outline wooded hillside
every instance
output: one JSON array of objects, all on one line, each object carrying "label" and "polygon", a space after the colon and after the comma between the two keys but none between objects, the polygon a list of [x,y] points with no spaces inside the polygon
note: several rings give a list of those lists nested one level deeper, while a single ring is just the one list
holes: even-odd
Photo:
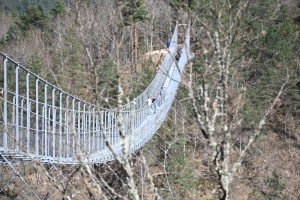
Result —
[{"label": "wooded hillside", "polygon": [[[35,73],[66,91],[101,107],[112,108],[119,106],[118,97],[124,102],[130,101],[144,90],[156,74],[162,54],[152,54],[153,51],[166,49],[166,41],[170,38],[177,21],[179,25],[179,38],[182,43],[188,22],[191,26],[191,51],[194,55],[184,72],[174,107],[155,137],[147,146],[136,153],[141,160],[130,158],[130,167],[116,161],[106,164],[88,166],[76,166],[70,170],[63,166],[59,166],[58,172],[49,172],[50,167],[37,164],[28,165],[26,170],[19,166],[19,170],[31,180],[36,190],[44,194],[43,198],[49,198],[58,187],[59,193],[54,199],[187,199],[300,199],[300,145],[300,124],[299,120],[300,98],[300,3],[296,0],[111,0],[33,0],[29,1],[5,1],[0,4],[0,51],[8,55]],[[17,180],[10,181],[10,175],[4,176],[6,167],[1,165],[1,172],[5,180],[14,184],[0,184],[0,199],[23,199],[25,195],[25,186]],[[59,172],[68,172],[68,183],[51,181],[51,177],[59,177]],[[42,185],[38,184],[37,172],[46,174]],[[70,189],[70,183],[81,195]],[[146,181],[136,174],[148,177]]]}]

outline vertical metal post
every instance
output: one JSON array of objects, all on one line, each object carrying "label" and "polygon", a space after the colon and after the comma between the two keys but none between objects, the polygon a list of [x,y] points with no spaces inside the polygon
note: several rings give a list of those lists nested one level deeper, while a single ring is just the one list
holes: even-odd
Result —
[{"label": "vertical metal post", "polygon": [[27,131],[26,129],[27,134],[26,141],[26,149],[27,153],[30,153],[30,113],[31,105],[30,107],[31,103],[29,97],[29,80],[30,82],[29,75],[30,75],[27,71],[26,80],[26,96],[27,112],[27,119],[26,121],[27,125],[26,123]]},{"label": "vertical metal post", "polygon": [[88,109],[88,114],[89,112],[88,117],[89,115],[88,122],[88,129],[87,127],[88,131],[88,152],[90,155],[91,151],[91,123],[92,125],[91,118],[91,106],[89,106]]},{"label": "vertical metal post", "polygon": [[39,146],[38,142],[39,138],[39,115],[38,117],[39,113],[39,100],[38,87],[39,89],[38,85],[39,87],[38,81],[39,83],[39,79],[36,79],[36,101],[35,99],[36,103],[36,125],[35,129],[36,127],[35,140],[35,154],[38,155],[39,155]]},{"label": "vertical metal post", "polygon": [[97,113],[96,118],[96,131],[97,143],[96,147],[97,145],[97,151],[101,151],[100,150],[102,146],[102,138],[99,138],[102,136],[100,135],[103,131],[103,127],[99,127],[102,125],[103,115],[103,111],[100,111],[100,125],[99,122],[99,116]]},{"label": "vertical metal post", "polygon": [[130,123],[129,118],[129,110],[125,110],[127,111],[123,113],[124,120],[123,120],[125,124],[126,124],[124,130],[126,136],[129,132],[129,121]]},{"label": "vertical metal post", "polygon": [[139,122],[139,126],[142,122],[143,124],[143,122],[147,117],[149,113],[149,110],[148,110],[144,108],[138,111],[140,113]]},{"label": "vertical metal post", "polygon": [[140,124],[142,123],[142,120],[145,120],[147,117],[147,113],[149,113],[149,108],[141,108],[143,109],[139,109],[137,112],[137,117],[136,115],[137,121],[137,127],[141,125]]},{"label": "vertical metal post", "polygon": [[137,110],[133,111],[133,119],[132,117],[133,128],[136,128],[137,126],[137,111],[135,111]]},{"label": "vertical metal post", "polygon": [[[15,120],[16,118],[15,117],[16,109],[14,105],[17,103],[15,103],[16,101],[16,96],[13,96],[13,105],[12,103],[13,107],[12,121],[12,125],[14,128],[12,131],[12,135],[13,135],[16,128],[15,127]],[[11,147],[15,149],[15,141],[12,137],[11,142]]]},{"label": "vertical metal post", "polygon": [[144,112],[145,108],[141,108],[141,109],[135,111],[134,115],[134,119],[133,120],[135,121],[135,125],[134,128],[137,128],[139,125],[139,119],[141,116],[144,117],[143,114],[143,110]]},{"label": "vertical metal post", "polygon": [[76,124],[75,119],[76,118],[75,111],[75,100],[73,97],[72,104],[72,113],[73,111],[72,116],[73,122],[72,126],[73,126],[71,129],[73,133],[72,136],[73,136],[72,139],[73,137],[72,144],[72,155],[73,157],[76,156],[75,153],[75,147],[76,149],[75,145],[75,141],[74,143],[75,139],[75,135],[76,129],[75,131],[76,127],[75,129]]},{"label": "vertical metal post", "polygon": [[69,136],[70,131],[69,124],[70,126],[71,122],[69,122],[69,115],[71,118],[71,112],[69,110],[69,94],[66,98],[66,103],[65,120],[64,127],[66,134],[66,139],[65,143],[66,149],[66,157],[69,157],[70,145],[70,134]]},{"label": "vertical metal post", "polygon": [[60,97],[59,104],[60,106],[59,111],[60,109],[59,114],[59,150],[58,148],[59,154],[59,158],[62,158],[62,116],[63,118],[62,113],[62,97],[63,93],[60,92]]},{"label": "vertical metal post", "polygon": [[110,117],[111,121],[110,119],[111,123],[110,121],[111,126],[110,131],[109,141],[112,146],[114,144],[113,140],[115,139],[113,138],[114,132],[114,116],[115,112],[110,112]]},{"label": "vertical metal post", "polygon": [[82,132],[83,136],[82,149],[84,155],[86,152],[87,147],[85,146],[87,145],[86,142],[86,130],[87,132],[86,128],[87,130],[86,121],[87,121],[86,118],[86,104],[84,104],[82,120]]},{"label": "vertical metal post", "polygon": [[19,146],[21,149],[22,151],[23,139],[23,131],[24,123],[23,125],[24,121],[24,98],[21,99],[21,104],[20,109],[21,113],[20,116],[21,114],[20,119],[20,124],[19,139]]},{"label": "vertical metal post", "polygon": [[53,88],[52,91],[52,127],[53,125],[52,129],[53,127],[52,132],[52,156],[55,157],[55,147],[56,145],[55,146],[56,139],[55,141],[56,137],[55,139],[56,135],[56,116],[55,101],[55,90],[57,89]]},{"label": "vertical metal post", "polygon": [[69,134],[68,119],[68,112],[67,110],[64,114],[64,131],[63,129],[64,135],[64,143],[62,147],[64,149],[63,154],[64,152],[64,156],[66,159],[69,155]]},{"label": "vertical metal post", "polygon": [[48,143],[47,122],[48,121],[47,118],[47,106],[48,108],[47,103],[47,85],[45,82],[44,91],[44,113],[43,117],[44,121],[44,132],[45,136],[44,140],[45,138],[44,142],[45,146],[44,144],[44,155],[47,156],[48,156]]},{"label": "vertical metal post", "polygon": [[81,110],[80,112],[80,106],[81,102],[79,100],[78,105],[78,111],[77,109],[78,115],[78,119],[77,120],[78,124],[77,125],[78,128],[77,135],[78,133],[77,137],[78,135],[77,139],[77,143],[78,147],[76,147],[80,149],[80,144],[81,140],[80,139],[81,135],[80,122],[81,121],[80,117],[81,119],[80,114]]},{"label": "vertical metal post", "polygon": [[103,136],[102,139],[103,137],[103,143],[105,151],[107,148],[105,140],[104,133],[107,137],[107,111],[105,111],[104,114],[104,127],[102,132]]},{"label": "vertical metal post", "polygon": [[95,117],[96,119],[95,112],[95,107],[93,107],[93,117],[92,128],[93,126],[92,131],[92,136],[93,134],[92,138],[93,136],[92,142],[93,140],[92,146],[93,154],[95,151],[95,142],[96,144],[95,137],[96,132],[95,127]]},{"label": "vertical metal post", "polygon": [[[45,148],[45,121],[43,117],[45,114],[45,106],[42,106],[42,119],[41,117],[42,121],[42,135],[41,144],[41,148],[39,149],[44,150]],[[43,153],[44,156],[45,154],[45,152],[41,152]]]},{"label": "vertical metal post", "polygon": [[[106,134],[108,142],[111,144],[111,139],[109,138],[111,138],[110,134],[111,136],[111,130],[112,126],[111,119],[111,114],[109,110],[107,113],[107,119],[106,124],[107,122]],[[107,146],[106,147],[107,149]]]},{"label": "vertical metal post", "polygon": [[15,95],[16,99],[15,106],[16,110],[16,114],[15,118],[16,117],[15,125],[16,137],[15,135],[16,146],[15,150],[18,151],[19,151],[19,79],[18,81],[19,76],[18,72],[19,68],[19,64],[18,64],[15,70],[15,76],[16,82],[15,87],[16,85]]},{"label": "vertical metal post", "polygon": [[110,114],[111,120],[111,127],[110,142],[112,146],[114,144],[113,140],[115,139],[113,137],[114,133],[115,123],[115,119],[114,119],[116,111],[115,113],[115,111],[111,111],[111,116]]},{"label": "vertical metal post", "polygon": [[134,119],[136,123],[135,127],[138,127],[140,124],[140,118],[144,118],[146,116],[143,116],[144,112],[144,111],[147,109],[143,108],[138,110],[135,112],[135,119]]},{"label": "vertical metal post", "polygon": [[3,118],[4,122],[4,126],[3,141],[3,146],[5,151],[7,151],[8,147],[7,138],[8,127],[7,126],[7,105],[8,107],[7,102],[8,96],[7,89],[8,91],[7,78],[7,57],[5,57],[4,62],[4,67],[3,71],[4,75],[4,105],[3,110],[4,108],[4,114]]},{"label": "vertical metal post", "polygon": [[51,114],[51,105],[49,104],[48,112],[46,113],[48,113],[47,116],[47,137],[48,135],[47,142],[47,150],[48,156],[51,156],[51,137],[52,133],[51,126],[51,118],[50,120]]},{"label": "vertical metal post", "polygon": [[118,129],[118,114],[119,113],[115,112],[115,126],[114,124],[115,128],[115,132],[114,130],[115,134],[114,133],[115,140],[115,144],[120,144],[119,141],[118,136],[119,138],[118,134],[119,136]]},{"label": "vertical metal post", "polygon": [[66,149],[66,157],[69,157],[70,153],[70,134],[69,136],[70,131],[69,124],[70,126],[71,122],[69,122],[69,113],[71,116],[71,112],[69,110],[69,94],[66,98],[66,104],[65,119],[65,124],[64,124],[66,135],[66,139],[65,143]]},{"label": "vertical metal post", "polygon": [[119,115],[119,117],[122,117],[122,126],[120,126],[121,128],[121,132],[122,130],[123,134],[127,134],[125,132],[126,121],[124,113],[125,114],[124,112],[120,112],[120,115],[119,112],[120,111],[116,111]]}]

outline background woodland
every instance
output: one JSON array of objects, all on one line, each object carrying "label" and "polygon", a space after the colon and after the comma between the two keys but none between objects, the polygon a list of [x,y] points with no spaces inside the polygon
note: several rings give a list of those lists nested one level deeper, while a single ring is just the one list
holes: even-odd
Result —
[{"label": "background woodland", "polygon": [[[129,167],[116,161],[104,164],[67,166],[53,166],[34,163],[15,166],[17,171],[24,177],[41,199],[225,199],[300,199],[300,193],[300,129],[299,125],[300,93],[300,36],[300,3],[296,0],[120,0],[17,0],[19,1],[0,1],[0,50],[38,75],[66,91],[101,107],[110,108],[118,107],[118,97],[124,102],[130,101],[144,90],[154,77],[164,55],[161,51],[167,48],[165,44],[172,34],[177,21],[179,25],[179,40],[183,42],[187,24],[191,23],[191,51],[194,55],[185,69],[176,100],[162,127],[148,144],[129,158]],[[7,165],[0,165],[0,173],[3,180],[0,184],[0,199],[31,199],[35,197],[15,175]]]}]

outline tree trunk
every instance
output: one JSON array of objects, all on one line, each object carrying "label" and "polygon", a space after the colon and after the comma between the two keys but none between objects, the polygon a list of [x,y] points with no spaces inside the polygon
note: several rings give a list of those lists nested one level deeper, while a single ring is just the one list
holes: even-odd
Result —
[{"label": "tree trunk", "polygon": [[136,27],[135,23],[134,26],[134,28],[133,32],[134,52],[133,51],[134,59],[134,72],[138,71],[137,70],[137,53],[138,39]]}]

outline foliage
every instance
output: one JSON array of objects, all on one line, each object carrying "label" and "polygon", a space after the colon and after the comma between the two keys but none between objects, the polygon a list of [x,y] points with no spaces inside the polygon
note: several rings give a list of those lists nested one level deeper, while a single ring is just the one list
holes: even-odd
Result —
[{"label": "foliage", "polygon": [[269,190],[267,194],[261,196],[265,199],[288,199],[288,197],[282,193],[283,191],[286,187],[285,183],[282,181],[282,177],[281,173],[279,173],[276,169],[272,171],[272,176],[268,177],[266,181],[267,187],[268,185]]},{"label": "foliage", "polygon": [[117,107],[117,98],[118,92],[117,85],[118,87],[117,66],[111,61],[107,60],[102,64],[98,71],[99,78],[98,87],[101,91],[100,93],[104,98],[101,99],[99,103],[103,107],[109,108],[113,108]]},{"label": "foliage", "polygon": [[30,29],[30,27],[43,28],[45,27],[46,23],[46,16],[41,6],[29,6],[26,10],[25,14],[20,16],[20,21],[16,22],[16,23],[21,30],[25,31]]},{"label": "foliage", "polygon": [[4,41],[6,43],[10,43],[17,40],[19,37],[21,33],[19,28],[18,27],[18,26],[13,24],[13,25],[10,26],[6,34],[6,37]]},{"label": "foliage", "polygon": [[[19,11],[21,12],[19,13],[25,13],[19,15],[19,20],[16,16],[15,24],[12,24],[9,28],[7,32],[5,37],[1,40],[1,43],[5,44],[6,43],[10,43],[20,38],[21,34],[26,35],[26,31],[30,30],[31,28],[35,28],[44,29],[48,20],[48,16],[47,11],[50,10],[51,15],[55,17],[60,16],[64,16],[66,12],[64,6],[63,1],[59,0],[55,3],[50,1],[44,2],[39,1],[39,3],[38,3],[34,1],[22,1],[26,9],[24,12]],[[16,9],[18,9],[23,10],[20,8],[16,7]],[[54,3],[54,7],[51,9],[51,8]],[[10,10],[9,8],[5,7],[6,9]],[[45,11],[43,8],[46,8],[46,13]]]},{"label": "foliage", "polygon": [[[28,69],[35,74],[47,80],[52,80],[52,79],[48,74],[45,69],[45,67],[42,58],[39,57],[36,51],[31,57],[29,62],[26,66],[27,70]],[[30,82],[29,83],[30,91],[33,92],[36,90],[35,87],[35,78],[31,76],[29,77]],[[39,91],[39,94],[42,98],[44,94],[44,90],[40,90],[42,91]],[[22,82],[24,83],[24,88],[25,86],[25,78]],[[34,96],[35,96],[35,92],[34,94],[30,94]]]},{"label": "foliage", "polygon": [[82,63],[82,49],[80,41],[74,29],[71,28],[66,30],[66,31],[62,38],[62,46],[59,52],[53,53],[53,57],[55,61],[55,63],[51,70],[55,76],[53,82],[55,81],[57,85],[66,91],[76,95],[86,95],[84,91],[86,91],[87,83],[88,80],[85,68]]},{"label": "foliage", "polygon": [[[263,130],[263,123],[271,124],[265,117],[268,109],[273,102],[289,74],[289,81],[281,94],[278,104],[287,97],[287,93],[298,81],[294,60],[296,59],[294,51],[296,39],[295,34],[295,25],[291,17],[284,10],[277,10],[278,4],[272,1],[253,0],[255,1],[211,1],[207,4],[199,6],[193,10],[204,10],[205,14],[199,13],[196,20],[200,24],[196,25],[194,31],[198,33],[198,38],[195,37],[195,41],[199,40],[199,51],[193,60],[194,84],[190,91],[195,117],[199,125],[197,130],[199,134],[207,139],[208,156],[214,161],[210,163],[214,166],[219,177],[218,183],[220,192],[218,194],[220,199],[228,199],[230,188],[228,183],[231,181],[229,177],[235,173],[240,161],[234,158],[235,155],[230,152],[230,146],[235,140],[235,133],[242,132],[243,138],[247,146],[241,148],[246,150],[238,155],[243,157],[247,149]],[[245,130],[251,130],[251,136],[247,138]],[[274,108],[272,112],[276,112]]]},{"label": "foliage", "polygon": [[151,67],[152,61],[153,60],[149,59],[147,60],[146,60],[141,63],[142,69],[142,71],[137,74],[133,79],[133,91],[130,95],[131,100],[132,99],[143,92],[151,82],[153,78],[154,78],[156,73],[154,69],[152,68]]},{"label": "foliage", "polygon": [[[194,179],[193,167],[194,161],[188,157],[189,153],[191,147],[189,145],[186,140],[183,139],[185,133],[178,131],[178,124],[174,123],[170,118],[165,118],[162,126],[158,129],[157,133],[153,137],[153,143],[147,144],[147,148],[151,149],[151,153],[159,162],[164,163],[165,161],[165,166],[166,175],[160,177],[161,180],[167,181],[164,176],[167,176],[167,178],[173,193],[177,197],[184,197],[196,188],[196,183]],[[164,191],[162,190],[160,195],[165,196]],[[160,183],[156,183],[157,186]],[[148,162],[148,164],[153,164]]]},{"label": "foliage", "polygon": [[124,18],[124,22],[125,26],[132,25],[140,21],[147,21],[149,20],[148,16],[147,18],[148,12],[143,6],[142,0],[123,0],[121,1],[123,4],[122,13]]},{"label": "foliage", "polygon": [[64,5],[61,0],[59,0],[55,3],[54,8],[52,8],[50,12],[52,16],[53,15],[55,17],[60,16],[64,16],[66,12]]},{"label": "foliage", "polygon": [[142,72],[143,80],[144,78],[145,82],[148,82],[148,85],[154,77],[156,73],[155,73],[154,69],[153,69],[150,67],[152,63],[152,60],[150,59],[148,60],[147,60],[141,63],[142,67]]},{"label": "foliage", "polygon": [[[244,118],[246,123],[250,124],[257,121],[263,113],[259,113],[269,105],[268,100],[273,98],[283,82],[285,81],[287,72],[288,71],[290,78],[288,86],[291,90],[286,90],[285,94],[289,93],[294,99],[299,99],[298,92],[292,89],[298,80],[294,66],[294,58],[293,60],[295,45],[295,25],[290,17],[284,11],[277,15],[276,20],[270,20],[265,31],[260,29],[260,28],[265,22],[258,23],[257,21],[248,21],[249,26],[243,28],[252,30],[255,35],[259,30],[264,35],[254,42],[255,46],[253,45],[249,46],[246,51],[249,56],[256,58],[256,60],[253,64],[246,68],[242,69],[242,78],[246,80],[247,84],[252,86],[248,88],[246,105],[243,109]],[[288,91],[294,91],[292,93]],[[259,109],[252,109],[257,108]]]},{"label": "foliage", "polygon": [[[293,109],[293,113],[299,113],[300,103],[300,93],[297,84],[299,83],[297,67],[295,60],[297,56],[295,52],[299,52],[300,40],[295,34],[299,27],[298,23],[285,8],[274,14],[273,0],[253,0],[237,25],[237,43],[233,44],[233,63],[229,73],[231,78],[229,86],[243,85],[246,89],[241,116],[239,116],[243,121],[242,129],[250,126],[255,127],[260,117],[277,93],[286,76],[287,68],[290,75],[290,80],[282,97],[284,104],[288,104],[286,100],[290,98],[289,108]],[[52,70],[59,86],[73,94],[80,94],[84,98],[95,98],[91,95],[84,96],[78,90],[96,87],[88,81],[94,77],[85,61],[86,54],[83,48],[83,42],[75,28],[62,27],[62,43],[59,47],[49,41],[43,41],[49,51],[51,69],[46,69],[46,60],[35,52],[30,58],[27,67],[36,74],[44,73],[48,80],[55,78],[47,75],[47,70]],[[62,1],[48,1],[51,9],[45,9],[43,1],[25,0],[18,5],[23,7],[24,12],[15,5],[15,1],[5,1],[4,4],[14,5],[22,14],[18,23],[9,28],[5,39],[8,45],[13,44],[21,35],[21,31],[27,31],[31,28],[44,28],[49,21],[54,24],[59,17],[66,14]],[[99,78],[97,83],[100,97],[99,104],[104,107],[115,107],[117,103],[117,81],[118,77],[116,66],[112,57],[101,57],[109,47],[105,47],[102,53],[95,44],[86,44],[85,48],[94,49],[96,53],[95,60],[101,60],[97,73]],[[175,188],[176,192],[183,194],[187,191],[191,191],[196,188],[192,180],[192,165],[180,149],[186,143],[176,142],[170,149],[166,168],[170,174],[171,189]],[[213,52],[208,44],[203,43],[196,49],[203,54],[195,57],[193,61],[193,78],[195,86],[195,93],[200,91],[197,87],[205,82],[210,89],[218,83],[214,76],[216,63],[207,61],[211,58],[209,53],[204,55],[203,49]],[[213,10],[209,0],[173,0],[176,9],[180,8],[185,11],[190,9],[196,13],[198,18],[209,24],[208,30],[213,30],[217,24],[211,14]],[[148,21],[148,13],[141,0],[122,0],[123,6],[122,11],[125,25],[132,25],[140,21]],[[141,93],[149,84],[156,73],[155,69],[150,67],[152,60],[142,62],[142,71],[132,80],[133,90],[131,99]],[[271,177],[266,180],[270,193],[264,199],[285,198],[282,194],[286,186],[283,182],[281,174],[274,170]],[[174,141],[174,134],[172,124],[167,118],[163,124],[164,128],[159,130],[157,135],[152,139],[161,147],[169,147],[167,142]],[[150,151],[160,160],[164,159],[165,153],[162,149],[154,148]],[[180,85],[178,99],[184,99],[188,94],[187,89]],[[194,32],[202,32],[204,25],[197,20],[194,24]],[[228,16],[226,12],[221,20],[226,30]],[[215,90],[208,89],[209,96],[214,96]],[[243,66],[242,59],[249,61],[250,65]],[[82,32],[84,37],[96,37],[92,32],[90,36]],[[196,99],[197,105],[201,105],[203,99]],[[46,18],[48,10],[54,18]],[[192,104],[188,101],[187,110],[192,109]],[[199,38],[204,40],[208,36],[204,34]],[[231,86],[232,94],[236,94],[235,88]],[[229,0],[233,5],[237,5],[235,0]],[[188,9],[183,2],[188,2]],[[275,114],[285,114],[283,106],[282,113]],[[223,132],[221,130],[218,134],[221,136]],[[13,72],[9,77],[14,78]],[[16,85],[9,85],[12,89]],[[56,51],[61,48],[61,53]],[[31,2],[37,2],[34,6]],[[174,16],[178,18],[183,16]],[[26,3],[26,7],[22,4]]]},{"label": "foliage", "polygon": [[172,1],[174,4],[175,5],[179,7],[185,8],[187,7],[191,9],[195,8],[196,0],[187,0],[189,1],[181,0],[172,0]]},{"label": "foliage", "polygon": [[195,189],[196,185],[197,184],[193,180],[194,173],[193,175],[193,164],[190,159],[189,160],[187,156],[188,152],[183,151],[182,147],[183,148],[185,141],[181,140],[180,140],[173,144],[169,150],[168,158],[166,167],[168,172],[170,173],[169,178],[169,179],[172,184],[171,183],[171,188],[174,188],[178,196],[186,196],[186,193],[190,192],[191,190]]},{"label": "foliage", "polygon": [[0,11],[1,10],[8,12],[14,12],[20,14],[21,14],[25,13],[27,8],[30,6],[34,6],[39,5],[44,9],[47,11],[49,11],[53,6],[57,0],[24,0],[20,1],[1,1]]},{"label": "foliage", "polygon": [[42,71],[43,71],[44,65],[42,58],[41,58],[37,55],[37,51],[35,54],[33,54],[27,67],[30,71],[38,75],[41,75]]}]

